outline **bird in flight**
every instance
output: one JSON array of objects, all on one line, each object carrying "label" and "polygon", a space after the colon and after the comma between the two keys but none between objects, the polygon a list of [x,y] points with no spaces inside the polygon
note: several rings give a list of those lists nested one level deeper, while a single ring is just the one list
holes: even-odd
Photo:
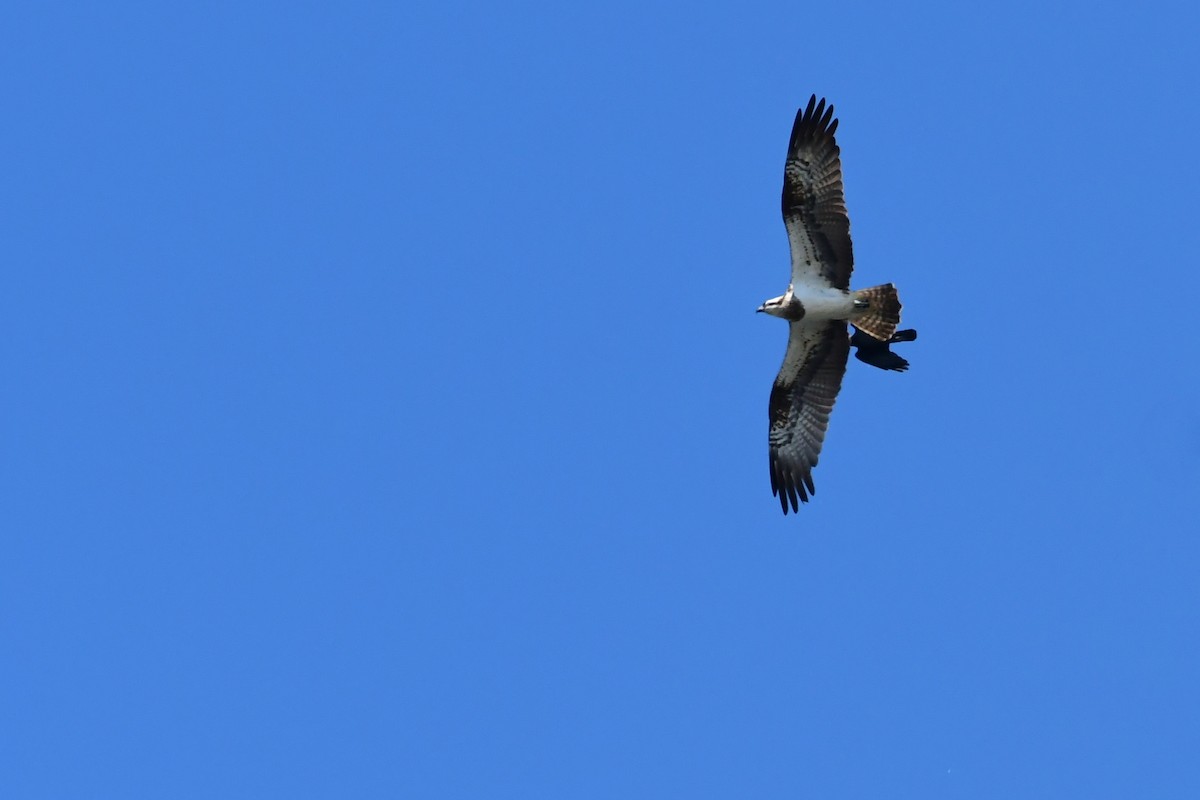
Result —
[{"label": "bird in flight", "polygon": [[797,111],[785,160],[782,211],[791,249],[791,281],[784,295],[767,300],[756,310],[789,321],[789,337],[783,363],[772,389],[769,404],[769,455],[772,492],[779,498],[784,514],[795,511],[815,493],[812,472],[818,461],[832,409],[842,383],[852,342],[846,325],[851,322],[866,339],[858,342],[860,359],[866,342],[869,356],[879,346],[886,350],[900,321],[901,304],[894,286],[890,283],[854,291],[850,289],[853,255],[843,188],[839,149],[834,136],[838,123],[832,106],[813,95],[805,108]]},{"label": "bird in flight", "polygon": [[890,345],[895,343],[913,341],[918,337],[915,329],[897,330],[888,341],[880,341],[855,328],[850,340],[851,347],[856,348],[854,354],[857,359],[880,369],[898,371],[906,371],[910,366],[907,360],[892,352]]}]

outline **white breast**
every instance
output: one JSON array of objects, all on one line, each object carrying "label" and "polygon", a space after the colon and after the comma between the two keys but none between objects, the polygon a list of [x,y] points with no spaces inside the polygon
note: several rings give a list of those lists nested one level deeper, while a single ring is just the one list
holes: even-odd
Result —
[{"label": "white breast", "polygon": [[816,288],[800,286],[794,288],[795,297],[803,304],[805,311],[805,320],[849,319],[854,311],[854,304],[852,295],[836,288]]}]

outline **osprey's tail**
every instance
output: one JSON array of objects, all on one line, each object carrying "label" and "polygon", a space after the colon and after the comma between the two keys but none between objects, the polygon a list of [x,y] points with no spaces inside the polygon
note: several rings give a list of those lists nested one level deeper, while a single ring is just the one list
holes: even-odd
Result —
[{"label": "osprey's tail", "polygon": [[856,304],[865,303],[866,307],[857,312],[851,321],[855,326],[877,340],[887,342],[891,339],[900,320],[901,305],[895,286],[889,283],[854,292]]}]

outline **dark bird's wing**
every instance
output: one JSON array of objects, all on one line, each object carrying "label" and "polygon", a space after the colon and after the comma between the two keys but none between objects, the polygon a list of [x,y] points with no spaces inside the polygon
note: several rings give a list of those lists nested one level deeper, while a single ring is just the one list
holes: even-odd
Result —
[{"label": "dark bird's wing", "polygon": [[839,148],[834,137],[838,122],[833,116],[833,108],[813,95],[806,108],[798,111],[794,124],[785,165],[782,199],[782,212],[791,247],[793,285],[828,286],[848,290],[853,266],[853,255],[843,189]]},{"label": "dark bird's wing", "polygon": [[885,342],[875,338],[854,327],[854,332],[850,339],[851,346],[855,348],[855,356],[858,360],[881,369],[899,371],[906,371],[909,367],[909,362],[905,359],[891,351],[891,344],[915,340],[917,336],[916,330],[912,329],[896,331],[889,341]]},{"label": "dark bird's wing", "polygon": [[815,493],[811,472],[817,464],[831,411],[839,391],[848,360],[850,341],[845,322],[835,321],[808,323],[802,320],[790,324],[789,342],[782,367],[771,392],[769,408],[769,449],[772,492],[779,497],[784,513],[798,510],[800,502],[807,502],[810,495]]}]

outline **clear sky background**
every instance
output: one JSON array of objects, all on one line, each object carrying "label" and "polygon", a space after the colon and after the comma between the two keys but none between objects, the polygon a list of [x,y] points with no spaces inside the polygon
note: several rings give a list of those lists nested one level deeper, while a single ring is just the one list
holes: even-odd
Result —
[{"label": "clear sky background", "polygon": [[[1200,798],[1200,381],[1196,364],[1200,71],[1194,3],[425,3],[11,3],[0,16],[2,535],[0,539],[0,795],[11,798],[1064,798]],[[851,360],[816,476],[816,501],[785,519],[768,489],[767,394],[784,352],[786,326],[753,310],[787,286],[788,250],[778,206],[792,116],[814,91],[836,104],[859,285],[895,281],[920,340],[900,347],[912,370],[887,374]]]}]

